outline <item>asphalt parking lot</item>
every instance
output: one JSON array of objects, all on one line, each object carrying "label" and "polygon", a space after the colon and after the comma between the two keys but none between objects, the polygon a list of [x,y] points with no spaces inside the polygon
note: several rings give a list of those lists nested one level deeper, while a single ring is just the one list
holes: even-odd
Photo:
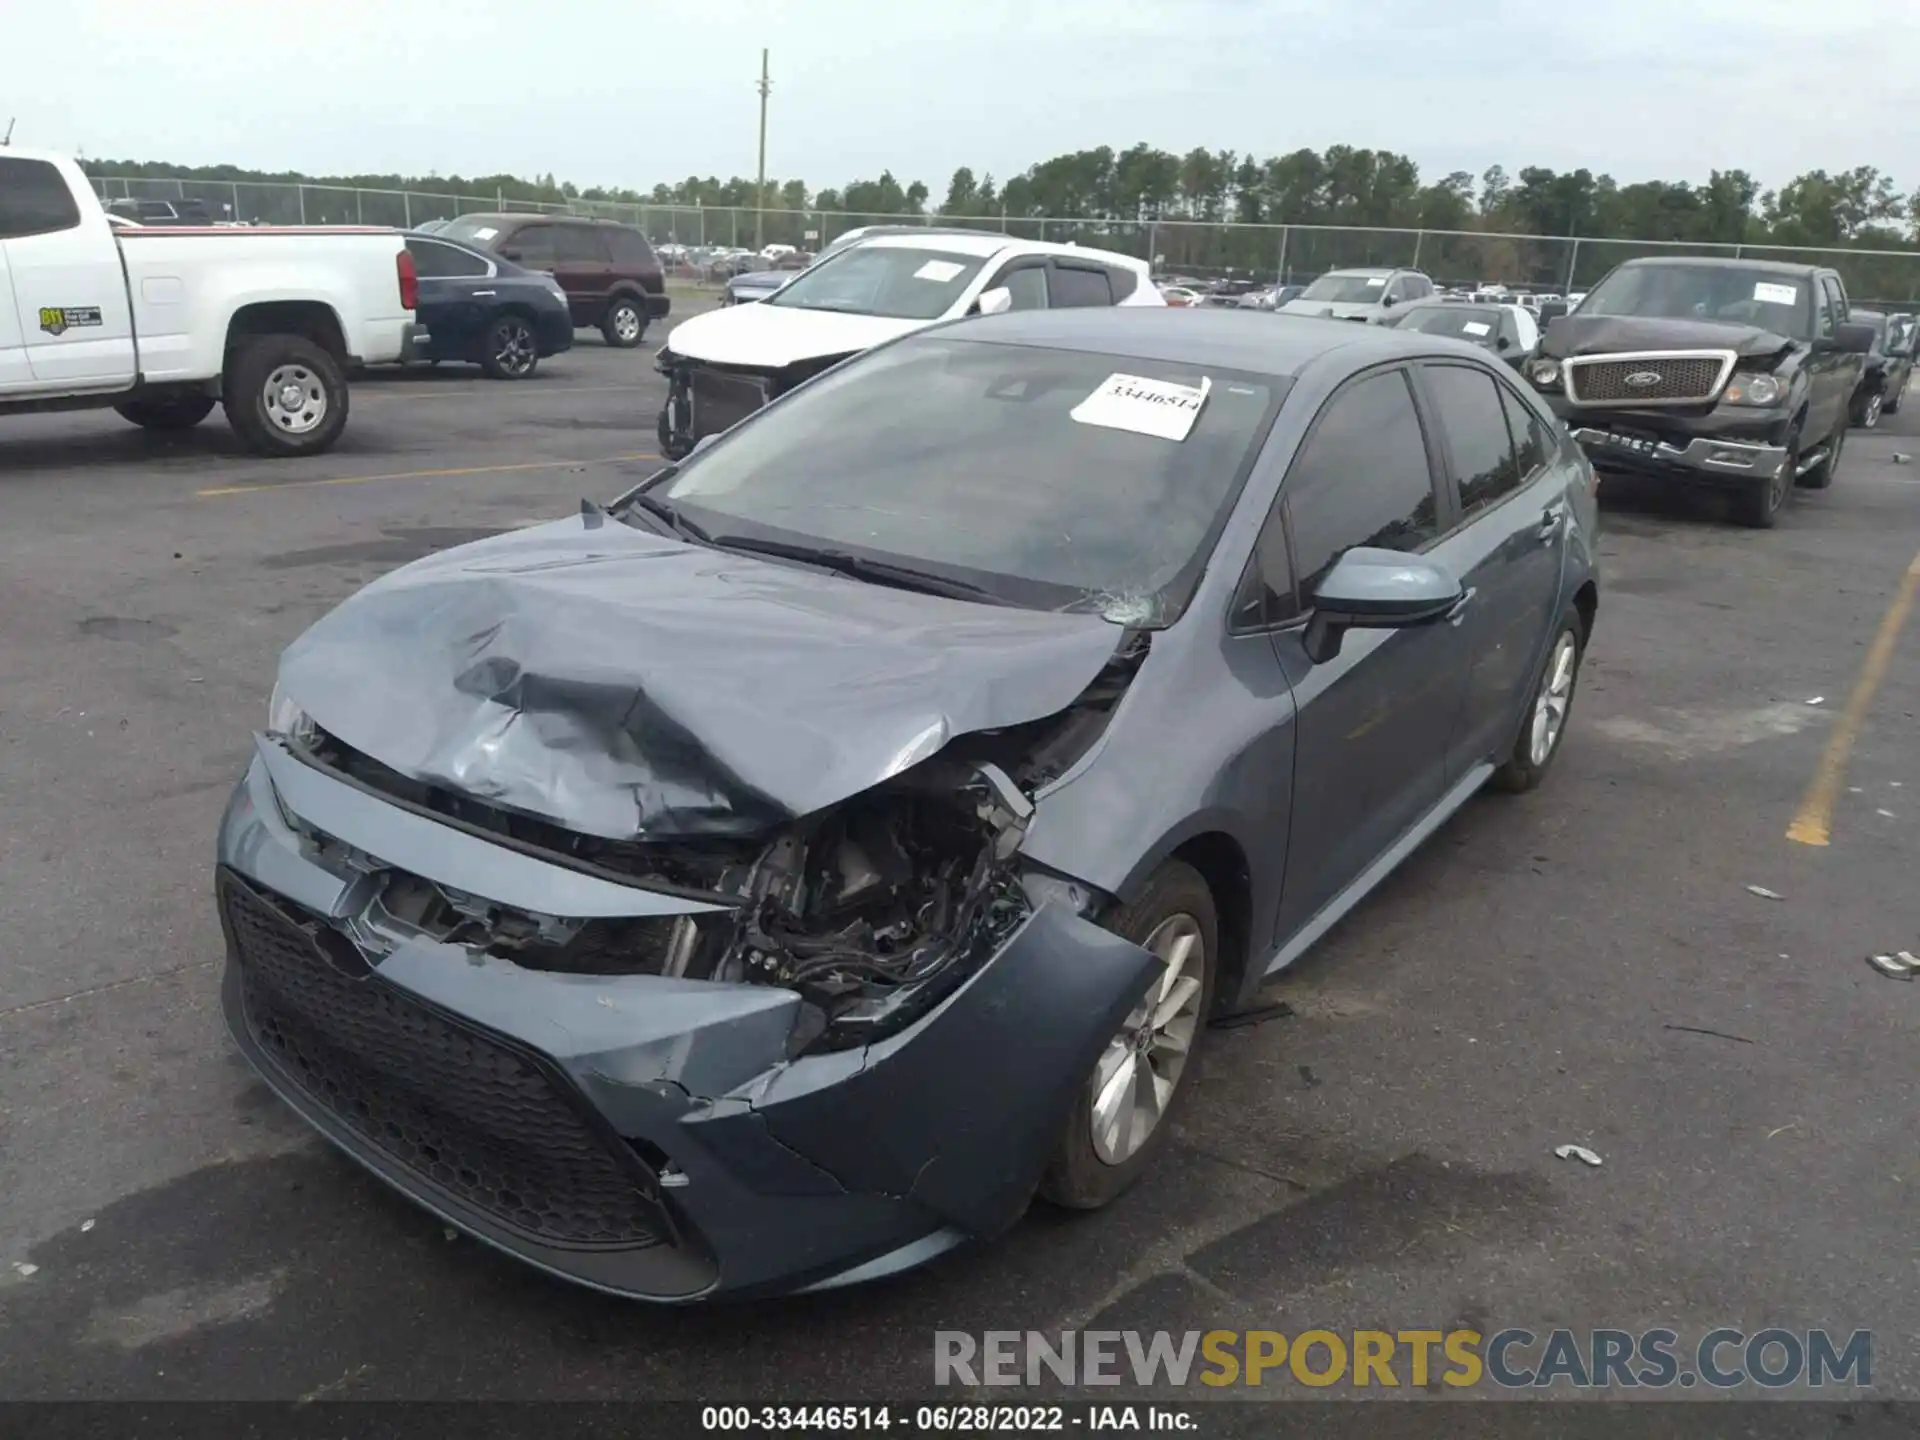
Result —
[{"label": "asphalt parking lot", "polygon": [[[495,384],[462,367],[363,380],[341,446],[313,460],[265,463],[242,453],[216,419],[183,437],[152,438],[104,412],[0,424],[0,955],[0,1397],[900,1398],[929,1389],[934,1329],[1673,1327],[1872,1329],[1874,1393],[1920,1396],[1913,1080],[1920,988],[1876,976],[1868,951],[1920,947],[1920,624],[1888,652],[1874,643],[1920,547],[1920,462],[1920,412],[1853,436],[1834,488],[1800,495],[1775,532],[1749,532],[1645,494],[1608,498],[1599,626],[1557,773],[1536,795],[1478,799],[1277,987],[1293,1015],[1215,1034],[1183,1126],[1159,1170],[1115,1209],[1089,1218],[1036,1212],[1000,1241],[881,1286],[774,1304],[660,1312],[566,1288],[458,1239],[318,1143],[251,1078],[221,1029],[210,864],[214,825],[261,720],[279,649],[354,587],[415,556],[615,494],[652,466],[660,389],[645,348],[618,353],[588,334],[529,383]],[[1599,1170],[1553,1157],[1564,1141],[1600,1152]]]}]

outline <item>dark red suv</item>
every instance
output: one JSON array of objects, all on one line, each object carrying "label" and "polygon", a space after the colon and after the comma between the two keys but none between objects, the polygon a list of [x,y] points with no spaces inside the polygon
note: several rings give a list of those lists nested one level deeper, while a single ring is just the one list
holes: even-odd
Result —
[{"label": "dark red suv", "polygon": [[526,267],[551,273],[565,291],[575,326],[600,328],[609,345],[627,349],[641,345],[649,319],[664,318],[670,309],[659,259],[639,229],[614,221],[571,216],[515,213],[463,215],[438,233],[490,251]]}]

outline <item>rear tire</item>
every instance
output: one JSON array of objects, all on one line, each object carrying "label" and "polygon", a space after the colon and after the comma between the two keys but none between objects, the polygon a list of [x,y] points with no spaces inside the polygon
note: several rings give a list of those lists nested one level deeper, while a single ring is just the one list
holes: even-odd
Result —
[{"label": "rear tire", "polygon": [[195,394],[161,397],[151,397],[129,401],[115,407],[122,418],[145,429],[160,432],[182,431],[196,426],[210,414],[217,402],[211,397]]},{"label": "rear tire", "polygon": [[537,339],[532,324],[521,314],[506,314],[498,317],[490,324],[482,342],[480,364],[484,373],[492,379],[520,381],[535,374],[539,359]]},{"label": "rear tire", "polygon": [[[1136,1182],[1166,1139],[1178,1110],[1191,1088],[1195,1064],[1211,1011],[1218,964],[1219,923],[1212,891],[1200,874],[1182,861],[1167,861],[1151,876],[1137,900],[1116,912],[1104,925],[1113,933],[1161,953],[1169,968],[1108,1044],[1079,1093],[1038,1193],[1063,1209],[1092,1210],[1105,1206]],[[1096,1103],[1104,1080],[1109,1090],[1119,1084],[1118,1103],[1101,1109],[1118,1115],[1118,1130],[1096,1135]],[[1155,1003],[1172,1013],[1164,1026],[1150,1029]],[[1149,1119],[1143,1095],[1155,1095],[1158,1107]],[[1174,1060],[1169,1086],[1160,1089]],[[1169,957],[1178,952],[1177,968]]]},{"label": "rear tire", "polygon": [[640,301],[622,294],[613,298],[602,324],[602,332],[607,344],[615,348],[629,349],[639,346],[644,339],[647,315]]},{"label": "rear tire", "polygon": [[223,402],[229,424],[241,441],[254,453],[276,458],[319,454],[332,447],[344,429],[348,415],[348,385],[340,366],[327,351],[300,335],[272,334],[245,338],[229,355],[223,382]]}]

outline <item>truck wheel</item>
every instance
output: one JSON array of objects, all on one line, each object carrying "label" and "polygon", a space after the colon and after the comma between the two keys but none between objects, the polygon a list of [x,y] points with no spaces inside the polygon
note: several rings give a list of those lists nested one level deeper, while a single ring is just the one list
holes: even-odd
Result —
[{"label": "truck wheel", "polygon": [[531,376],[537,367],[539,357],[537,342],[531,325],[522,315],[508,314],[496,318],[489,327],[482,344],[480,368],[491,378],[509,380],[523,379]]},{"label": "truck wheel", "polygon": [[333,445],[345,427],[348,414],[348,386],[339,365],[324,349],[301,336],[283,334],[248,337],[230,354],[223,379],[224,406],[231,429],[254,452],[271,458],[319,454]]},{"label": "truck wheel", "polygon": [[647,317],[639,302],[628,296],[616,296],[610,304],[602,325],[603,334],[608,344],[616,348],[634,348],[641,344],[644,337]]},{"label": "truck wheel", "polygon": [[1737,522],[1748,528],[1773,528],[1789,491],[1793,488],[1800,458],[1799,427],[1796,421],[1784,447],[1787,454],[1775,476],[1750,483],[1735,493],[1733,509]]},{"label": "truck wheel", "polygon": [[1168,1135],[1171,1117],[1192,1087],[1195,1060],[1210,1015],[1218,963],[1219,918],[1210,888],[1199,873],[1181,861],[1168,861],[1150,877],[1139,897],[1105,922],[1110,931],[1155,953],[1166,967],[1100,1054],[1072,1109],[1054,1157],[1038,1187],[1041,1197],[1066,1209],[1093,1210],[1108,1204],[1136,1182]]},{"label": "truck wheel", "polygon": [[1797,483],[1803,488],[1814,489],[1825,489],[1832,483],[1842,456],[1849,430],[1848,417],[1843,416],[1828,444],[1825,458],[1798,477]]},{"label": "truck wheel", "polygon": [[186,430],[196,426],[210,414],[216,403],[211,397],[195,394],[164,396],[129,401],[116,407],[116,412],[128,421],[145,429],[162,432]]},{"label": "truck wheel", "polygon": [[691,453],[692,443],[677,437],[672,428],[671,403],[663,407],[658,418],[656,430],[662,458],[677,462]]}]

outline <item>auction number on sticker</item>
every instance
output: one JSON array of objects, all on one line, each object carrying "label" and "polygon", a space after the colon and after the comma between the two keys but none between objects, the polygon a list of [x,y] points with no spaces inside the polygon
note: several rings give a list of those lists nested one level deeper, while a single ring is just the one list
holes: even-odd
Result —
[{"label": "auction number on sticker", "polygon": [[815,1406],[707,1406],[701,1410],[702,1430],[756,1433],[771,1431],[849,1431],[888,1430],[892,1422],[892,1412],[885,1406],[823,1405]]}]

